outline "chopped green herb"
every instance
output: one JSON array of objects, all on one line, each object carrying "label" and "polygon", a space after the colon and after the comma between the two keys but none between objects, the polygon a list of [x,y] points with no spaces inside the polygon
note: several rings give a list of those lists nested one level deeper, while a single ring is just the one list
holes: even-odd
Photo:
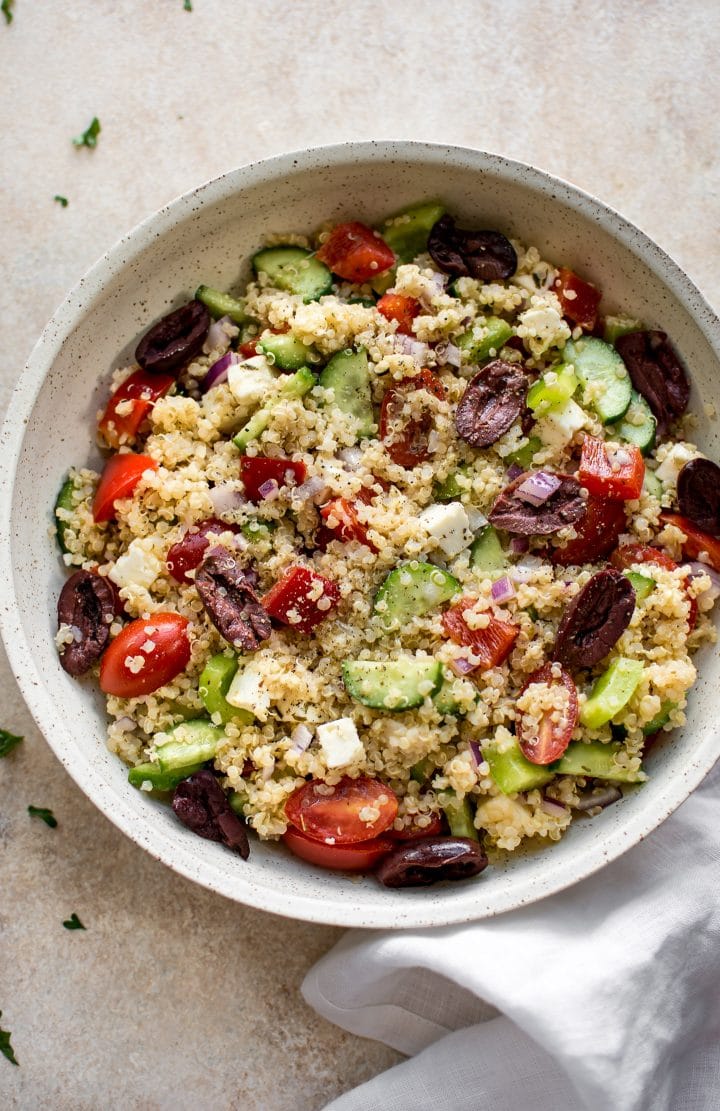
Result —
[{"label": "chopped green herb", "polygon": [[15,0],[2,0],[0,8],[5,18],[6,24],[10,24],[13,20],[13,14],[12,10]]},{"label": "chopped green herb", "polygon": [[60,204],[63,208],[67,207],[69,202],[67,198],[61,195],[55,195],[53,198],[54,201]]},{"label": "chopped green herb", "polygon": [[38,817],[43,821],[51,828],[56,828],[58,824],[57,820],[51,810],[46,808],[37,807],[29,805],[27,809],[30,816]]},{"label": "chopped green herb", "polygon": [[76,913],[73,913],[69,919],[63,921],[64,928],[71,930],[85,930],[86,928],[81,922]]},{"label": "chopped green herb", "polygon": [[73,138],[72,141],[76,147],[83,147],[94,148],[97,144],[97,138],[101,130],[101,126],[98,118],[94,117],[89,126],[81,135]]},{"label": "chopped green herb", "polygon": [[3,729],[0,729],[0,757],[4,757],[16,746],[23,741],[24,737],[15,735]]},{"label": "chopped green herb", "polygon": [[193,9],[191,0],[184,0],[184,2],[183,6],[185,11],[193,12],[192,11]]},{"label": "chopped green herb", "polygon": [[[0,1028],[0,1052],[13,1064],[17,1066],[19,1065],[11,1045],[11,1033]],[[0,1010],[0,1019],[3,1013]],[[5,5],[3,3],[3,11]]]}]

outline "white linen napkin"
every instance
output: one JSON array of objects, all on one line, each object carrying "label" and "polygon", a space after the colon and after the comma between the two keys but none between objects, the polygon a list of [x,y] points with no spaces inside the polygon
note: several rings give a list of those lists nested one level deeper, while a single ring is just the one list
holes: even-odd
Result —
[{"label": "white linen napkin", "polygon": [[381,1040],[411,1058],[329,1104],[325,1111],[581,1111],[718,1111],[720,1107],[720,764],[690,799],[650,837],[594,876],[551,898],[493,919],[439,929],[395,932],[351,931],[307,974],[302,990],[307,1002],[326,1018],[357,1035]]}]

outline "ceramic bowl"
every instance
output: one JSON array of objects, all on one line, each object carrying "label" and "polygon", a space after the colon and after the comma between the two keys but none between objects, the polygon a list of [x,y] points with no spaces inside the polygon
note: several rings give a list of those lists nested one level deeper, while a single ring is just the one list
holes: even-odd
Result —
[{"label": "ceramic bowl", "polygon": [[72,681],[60,668],[54,644],[56,599],[66,575],[48,533],[59,483],[71,464],[99,464],[93,433],[96,411],[102,405],[111,369],[128,361],[140,333],[203,282],[222,289],[235,287],[247,277],[247,260],[268,231],[311,230],[322,221],[356,218],[372,223],[409,203],[439,195],[463,225],[498,228],[538,247],[543,256],[576,269],[603,289],[605,311],[620,309],[669,334],[693,376],[692,408],[698,417],[697,443],[712,457],[719,457],[717,427],[704,414],[703,403],[715,399],[720,349],[720,322],[683,271],[643,233],[603,203],[537,169],[478,151],[409,142],[348,143],[281,156],[237,169],[182,196],[140,224],[102,257],[68,296],[41,335],[13,396],[2,436],[2,536],[0,595],[4,639],[18,683],[43,734],[72,777],[104,814],[139,845],[184,876],[237,901],[283,915],[332,924],[394,928],[436,926],[490,916],[537,900],[588,876],[636,843],[667,817],[698,784],[720,754],[720,734],[713,706],[720,679],[720,656],[707,651],[698,655],[699,678],[690,696],[687,725],[653,753],[650,781],[592,820],[577,820],[562,841],[488,869],[479,880],[421,890],[387,891],[370,876],[359,879],[317,870],[291,857],[281,846],[253,841],[248,863],[216,844],[199,839],[177,822],[168,808],[128,785],[125,767],[105,748],[103,698],[93,682]]}]

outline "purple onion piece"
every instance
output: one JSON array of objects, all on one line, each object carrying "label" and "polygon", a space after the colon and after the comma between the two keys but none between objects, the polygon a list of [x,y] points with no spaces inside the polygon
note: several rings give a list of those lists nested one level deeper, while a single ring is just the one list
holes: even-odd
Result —
[{"label": "purple onion piece", "polygon": [[480,744],[476,741],[469,741],[469,747],[475,768],[477,770],[479,766],[483,761],[483,756]]},{"label": "purple onion piece", "polygon": [[492,583],[491,592],[494,601],[500,603],[507,602],[515,596],[515,590],[512,582],[508,576],[503,576]]},{"label": "purple onion piece", "polygon": [[279,487],[278,482],[274,479],[269,479],[258,486],[258,493],[263,500],[271,501],[276,499],[279,494]]},{"label": "purple onion piece", "polygon": [[237,353],[230,351],[225,354],[210,367],[205,377],[200,384],[200,389],[202,393],[206,393],[212,388],[226,381],[228,376],[228,371],[231,365],[237,365],[241,361]]},{"label": "purple onion piece", "polygon": [[685,562],[681,565],[689,568],[690,578],[703,574],[707,574],[711,581],[711,588],[704,596],[711,598],[714,603],[720,595],[720,574],[713,568],[706,564],[699,561]]},{"label": "purple onion piece", "polygon": [[512,553],[517,554],[525,554],[529,549],[529,538],[525,536],[519,536],[515,537],[512,537],[510,541],[510,548]]},{"label": "purple onion piece", "polygon": [[472,664],[465,656],[460,656],[449,661],[449,665],[452,671],[459,677],[463,677],[474,671],[476,665]]},{"label": "purple onion piece", "polygon": [[515,492],[520,499],[534,506],[543,505],[562,485],[561,480],[555,475],[540,471],[529,475],[527,479],[518,486]]},{"label": "purple onion piece", "polygon": [[518,477],[523,473],[523,468],[516,463],[512,463],[509,468],[508,466],[507,473],[507,478],[511,481]]}]

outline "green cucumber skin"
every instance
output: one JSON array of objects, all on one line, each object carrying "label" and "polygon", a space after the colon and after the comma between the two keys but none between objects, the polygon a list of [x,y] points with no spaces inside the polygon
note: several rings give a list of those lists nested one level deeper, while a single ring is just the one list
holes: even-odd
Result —
[{"label": "green cucumber skin", "polygon": [[[633,389],[631,393],[631,403],[624,419],[619,422],[613,431],[622,440],[637,447],[643,455],[647,455],[655,445],[657,422],[645,399]],[[638,409],[644,420],[640,424],[632,424],[626,419],[632,409]]]},{"label": "green cucumber skin", "polygon": [[252,264],[255,273],[265,273],[275,287],[303,297],[304,303],[309,303],[330,292],[332,288],[332,274],[326,266],[305,249],[293,246],[277,246],[262,250],[253,257]]},{"label": "green cucumber skin", "polygon": [[440,796],[446,800],[440,804],[447,819],[450,832],[452,836],[479,840],[479,832],[473,822],[474,814],[469,800],[466,796],[461,800],[453,792],[447,791]]},{"label": "green cucumber skin", "polygon": [[580,712],[580,722],[589,728],[597,729],[611,720],[628,704],[641,680],[644,668],[642,662],[626,657],[616,657],[603,674],[597,678],[587,699]]},{"label": "green cucumber skin", "polygon": [[634,589],[637,601],[641,601],[648,597],[655,587],[655,580],[650,577],[637,572],[625,570],[623,573],[629,580]]},{"label": "green cucumber skin", "polygon": [[334,392],[334,403],[340,411],[357,418],[358,422],[358,434],[360,438],[372,436],[377,430],[373,410],[368,357],[364,347],[356,350],[348,349],[336,353],[327,364],[319,376],[319,385]]},{"label": "green cucumber skin", "polygon": [[587,742],[570,742],[562,757],[550,766],[555,774],[588,777],[620,782],[638,782],[638,773],[630,773],[614,763],[614,756],[622,750],[622,746],[617,744],[605,744],[599,741]]},{"label": "green cucumber skin", "polygon": [[[377,592],[374,605],[374,612],[380,614],[384,623],[390,628],[402,624],[414,616],[421,616],[452,598],[460,589],[460,584],[453,576],[432,564],[418,563],[415,568],[410,564],[404,564],[390,572]],[[401,578],[408,573],[411,578],[411,583],[402,583]],[[381,601],[387,605],[384,611],[378,611],[377,606]]]},{"label": "green cucumber skin", "polygon": [[484,527],[471,546],[470,565],[473,571],[491,576],[504,570],[507,565],[507,559],[496,530],[489,524]]},{"label": "green cucumber skin", "polygon": [[285,371],[295,371],[310,364],[311,349],[290,333],[285,333],[279,335],[269,334],[259,341],[258,346],[261,352],[270,356],[272,363],[277,369]]},{"label": "green cucumber skin", "polygon": [[223,292],[206,285],[200,285],[195,293],[195,299],[201,301],[208,309],[213,317],[217,319],[228,315],[232,321],[240,326],[246,324],[250,319],[246,313],[243,301]]},{"label": "green cucumber skin", "polygon": [[604,341],[594,337],[589,337],[576,341],[567,341],[563,354],[565,361],[573,364],[576,373],[583,387],[587,388],[590,384],[598,381],[606,384],[606,390],[601,396],[588,402],[586,407],[592,408],[604,425],[618,422],[625,414],[630,405],[632,396],[632,386],[626,367],[616,350]]},{"label": "green cucumber skin", "polygon": [[195,764],[202,764],[214,758],[218,745],[225,737],[223,730],[215,726],[207,719],[195,719],[178,725],[168,732],[169,740],[161,745],[157,746],[157,754],[160,770],[165,773],[174,773],[180,768]]},{"label": "green cucumber skin", "polygon": [[[427,697],[432,697],[439,689],[442,683],[442,666],[438,660],[408,658],[403,660],[378,662],[374,661],[344,661],[342,665],[343,682],[351,698],[371,708],[399,712],[421,706]],[[387,706],[386,699],[392,688],[402,696],[391,706]],[[425,680],[433,683],[433,689],[426,694],[419,692],[418,685]]]},{"label": "green cucumber skin", "polygon": [[173,772],[163,772],[158,764],[148,763],[136,766],[130,769],[128,773],[128,782],[139,790],[144,782],[150,782],[154,790],[166,792],[174,790],[177,785],[204,766],[204,762],[200,762],[178,769]]},{"label": "green cucumber skin", "polygon": [[475,339],[471,329],[460,336],[457,341],[457,345],[470,363],[479,362],[491,357],[491,351],[499,352],[502,347],[512,336],[512,327],[503,319],[496,317],[488,317],[486,321],[486,326],[489,330],[488,334],[481,339]]},{"label": "green cucumber skin", "polygon": [[277,392],[257,410],[240,431],[233,439],[233,443],[242,451],[267,428],[273,408],[283,400],[303,397],[316,383],[315,377],[308,367],[303,367],[286,380]]},{"label": "green cucumber skin", "polygon": [[57,517],[57,509],[68,510],[73,510],[73,498],[74,484],[71,478],[67,478],[62,485],[59,492],[55,503],[54,512],[57,542],[63,555],[69,552],[64,539],[66,530],[69,523],[61,520]]},{"label": "green cucumber skin", "polygon": [[490,768],[490,774],[496,785],[503,794],[509,795],[536,789],[550,782],[555,774],[549,767],[533,764],[525,758],[516,740],[511,746],[501,752],[483,743],[483,756]]},{"label": "green cucumber skin", "polygon": [[198,693],[210,717],[219,712],[223,724],[234,721],[249,725],[255,719],[250,712],[232,706],[225,697],[238,668],[237,658],[227,656],[220,652],[209,660],[200,676],[198,683]]},{"label": "green cucumber skin", "polygon": [[394,253],[400,264],[412,262],[414,258],[426,251],[429,234],[433,226],[445,213],[445,206],[440,202],[424,202],[407,208],[388,218],[380,228],[380,233],[386,243]]}]

